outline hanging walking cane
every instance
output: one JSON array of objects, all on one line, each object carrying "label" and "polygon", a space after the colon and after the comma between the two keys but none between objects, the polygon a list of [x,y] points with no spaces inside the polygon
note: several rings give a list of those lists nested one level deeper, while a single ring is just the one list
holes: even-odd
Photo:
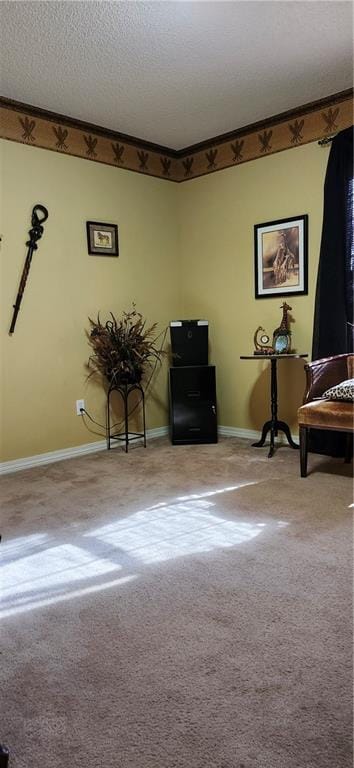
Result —
[{"label": "hanging walking cane", "polygon": [[[38,247],[37,243],[42,236],[44,229],[42,226],[48,217],[48,210],[43,206],[38,204],[33,207],[31,221],[32,227],[29,232],[30,239],[26,243],[28,250],[25,263],[22,274],[15,304],[13,306],[14,311],[9,332],[11,336],[14,331],[18,314],[21,304],[31,263],[33,253]],[[38,216],[37,211],[41,213],[41,217]]]}]

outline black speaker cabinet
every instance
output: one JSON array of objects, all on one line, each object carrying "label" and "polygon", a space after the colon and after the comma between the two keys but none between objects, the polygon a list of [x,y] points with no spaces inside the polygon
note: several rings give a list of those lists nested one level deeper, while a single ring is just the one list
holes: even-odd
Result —
[{"label": "black speaker cabinet", "polygon": [[170,427],[171,443],[176,444],[207,443],[217,443],[216,393],[215,366],[179,366],[170,368],[169,379]]},{"label": "black speaker cabinet", "polygon": [[170,325],[171,348],[173,359],[173,366],[187,366],[208,365],[208,321],[204,320],[181,320],[179,321],[172,321]]}]

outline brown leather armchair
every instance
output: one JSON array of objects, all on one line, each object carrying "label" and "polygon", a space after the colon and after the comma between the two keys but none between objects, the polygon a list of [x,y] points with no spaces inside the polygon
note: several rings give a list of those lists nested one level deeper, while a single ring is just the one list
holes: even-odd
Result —
[{"label": "brown leather armchair", "polygon": [[353,421],[353,402],[329,400],[322,397],[323,393],[328,389],[350,378],[354,378],[354,354],[342,354],[336,356],[320,359],[305,365],[306,381],[307,385],[304,398],[304,404],[298,409],[298,415],[300,446],[300,455],[301,477],[307,477],[308,433],[310,428],[315,429],[334,430],[348,433],[347,447],[345,460],[349,462],[351,451],[351,440],[350,433],[354,432]]}]

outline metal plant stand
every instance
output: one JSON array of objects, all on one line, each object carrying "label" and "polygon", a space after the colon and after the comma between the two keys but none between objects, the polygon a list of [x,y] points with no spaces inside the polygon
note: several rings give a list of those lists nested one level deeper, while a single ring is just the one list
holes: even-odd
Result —
[{"label": "metal plant stand", "polygon": [[[145,410],[145,398],[143,389],[141,385],[137,383],[131,384],[122,384],[120,385],[112,384],[109,389],[107,395],[107,413],[106,428],[107,450],[111,449],[111,440],[121,441],[125,443],[125,451],[127,454],[129,442],[139,439],[143,439],[144,448],[146,445],[146,433]],[[129,400],[129,395],[136,390],[140,393],[140,401],[142,406],[143,432],[129,432],[129,412],[128,408]],[[124,431],[116,433],[111,433],[110,414],[110,402],[111,396],[114,391],[118,392],[122,398],[124,411]]]}]

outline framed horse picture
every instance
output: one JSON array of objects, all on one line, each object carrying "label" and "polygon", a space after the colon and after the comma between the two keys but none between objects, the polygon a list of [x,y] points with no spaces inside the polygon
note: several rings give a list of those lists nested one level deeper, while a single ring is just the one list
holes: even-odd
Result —
[{"label": "framed horse picture", "polygon": [[254,225],[255,273],[255,298],[261,298],[274,297],[280,295],[306,295],[308,291],[308,214]]},{"label": "framed horse picture", "polygon": [[119,255],[118,232],[118,225],[88,221],[86,224],[88,249],[88,253],[92,255],[107,256],[113,256],[117,257]]}]

